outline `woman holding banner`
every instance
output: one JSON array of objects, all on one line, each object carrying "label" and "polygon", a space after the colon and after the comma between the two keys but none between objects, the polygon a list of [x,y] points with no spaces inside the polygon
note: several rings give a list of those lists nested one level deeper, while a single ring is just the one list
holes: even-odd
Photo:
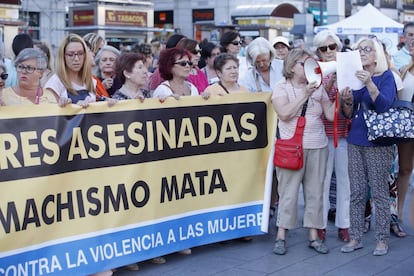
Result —
[{"label": "woman holding banner", "polygon": [[299,171],[276,167],[276,172],[279,183],[278,189],[279,195],[279,205],[277,217],[278,232],[273,252],[278,255],[286,255],[286,230],[295,228],[297,224],[297,201],[300,185],[302,182],[305,205],[303,222],[305,227],[309,229],[309,247],[319,253],[326,254],[329,250],[322,241],[318,239],[317,230],[323,228],[323,182],[326,172],[326,164],[328,156],[328,139],[326,135],[321,117],[322,113],[328,120],[334,120],[335,104],[330,101],[323,86],[318,87],[315,81],[308,84],[304,71],[304,61],[313,55],[302,49],[293,49],[286,57],[283,70],[285,80],[278,83],[273,91],[272,102],[279,119],[278,126],[281,139],[287,139],[293,136],[297,122],[302,110],[305,110],[306,121],[303,138],[303,166]]},{"label": "woman holding banner", "polygon": [[192,96],[199,95],[197,88],[193,84],[186,80],[189,76],[191,72],[193,64],[191,60],[192,57],[189,51],[183,48],[175,47],[161,51],[159,62],[159,70],[161,77],[165,80],[153,91],[153,97],[159,98],[164,101],[168,97],[173,97],[178,100],[182,96]]},{"label": "woman holding banner", "polygon": [[246,87],[238,84],[239,68],[238,58],[230,54],[224,53],[217,56],[214,61],[214,67],[217,73],[219,80],[220,81],[211,85],[206,88],[203,94],[203,98],[208,98],[212,94],[222,96],[227,94],[240,93],[245,93],[249,92]]},{"label": "woman holding banner", "polygon": [[[348,230],[350,222],[349,215],[350,192],[348,171],[347,144],[346,138],[348,135],[348,131],[350,124],[350,120],[346,118],[341,114],[338,114],[337,122],[332,122],[323,117],[323,121],[328,139],[328,145],[329,153],[326,174],[324,182],[323,203],[323,228],[318,230],[318,236],[321,240],[325,240],[325,236],[328,218],[328,212],[335,214],[335,225],[338,229],[338,238],[342,241],[349,242],[349,234]],[[336,53],[342,50],[342,44],[338,36],[330,30],[324,30],[315,35],[313,43],[316,48],[316,54],[321,62],[327,62],[336,61]],[[338,91],[335,72],[324,77],[322,82],[331,102],[334,102]],[[331,202],[334,208],[330,210],[330,191],[333,190],[335,202]],[[336,181],[333,184],[332,177],[334,172]],[[335,131],[337,136],[337,145],[335,145]],[[336,189],[332,186],[336,184]]]},{"label": "woman holding banner", "polygon": [[[57,61],[57,69],[55,74],[49,79],[44,88],[51,91],[58,96],[60,105],[65,105],[69,103],[74,103],[86,107],[91,103],[96,101],[96,80],[92,78],[91,55],[87,53],[89,50],[86,44],[82,38],[76,34],[70,34],[64,38],[58,50]],[[115,101],[109,99],[108,104],[112,105]]]},{"label": "woman holding banner", "polygon": [[17,74],[17,85],[2,90],[0,97],[0,101],[1,105],[28,105],[48,103],[57,103],[57,98],[55,94],[40,87],[40,82],[47,65],[47,58],[41,50],[33,48],[27,48],[22,50],[16,58],[15,63]]},{"label": "woman holding banner", "polygon": [[[137,99],[143,102],[145,98],[151,98],[150,91],[144,89],[147,82],[148,72],[147,67],[145,64],[146,58],[143,54],[131,52],[123,52],[118,58],[115,67],[115,73],[119,78],[122,84],[121,88],[115,91],[111,98],[118,100],[124,100]],[[167,260],[163,257],[155,257],[151,261],[156,264],[164,264]],[[125,268],[131,271],[139,271],[139,266],[135,263],[125,266]]]}]

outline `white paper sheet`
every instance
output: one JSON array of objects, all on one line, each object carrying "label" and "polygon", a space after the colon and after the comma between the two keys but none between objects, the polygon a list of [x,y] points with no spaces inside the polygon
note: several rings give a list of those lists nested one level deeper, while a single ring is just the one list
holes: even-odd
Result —
[{"label": "white paper sheet", "polygon": [[365,86],[363,82],[356,78],[355,74],[357,70],[362,70],[362,64],[360,56],[359,51],[351,51],[347,52],[337,52],[336,58],[337,64],[337,80],[338,90],[340,91],[344,88],[348,86],[353,90],[358,90]]}]

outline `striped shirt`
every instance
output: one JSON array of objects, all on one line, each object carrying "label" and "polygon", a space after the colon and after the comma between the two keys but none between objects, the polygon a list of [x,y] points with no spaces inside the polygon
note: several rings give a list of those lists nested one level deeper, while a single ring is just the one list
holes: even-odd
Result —
[{"label": "striped shirt", "polygon": [[[318,149],[326,147],[328,144],[328,139],[326,135],[323,123],[321,119],[323,112],[322,103],[329,101],[327,94],[322,86],[318,90],[313,93],[309,99],[308,106],[305,115],[306,121],[303,139],[303,149]],[[297,98],[303,98],[305,93],[305,89],[293,88],[291,82],[283,80],[278,83],[275,88],[272,95],[272,101],[277,101],[278,99],[287,97],[289,102],[297,101]],[[279,119],[278,124],[281,139],[288,139],[292,137],[296,129],[297,120],[300,115],[302,108],[300,108],[295,117],[288,121],[284,121]]]},{"label": "striped shirt", "polygon": [[[351,120],[344,117],[341,112],[338,115],[338,123],[337,128],[338,138],[345,138],[348,136]],[[326,116],[322,116],[322,119],[325,126],[326,135],[331,138],[334,136],[334,122],[330,121],[329,121],[324,117]],[[331,102],[334,102],[335,100],[336,93],[337,89],[336,85],[334,84],[329,92],[328,90],[327,92],[328,96]],[[323,79],[322,84],[325,88],[326,83],[328,82],[329,78],[332,75],[328,75]]]}]

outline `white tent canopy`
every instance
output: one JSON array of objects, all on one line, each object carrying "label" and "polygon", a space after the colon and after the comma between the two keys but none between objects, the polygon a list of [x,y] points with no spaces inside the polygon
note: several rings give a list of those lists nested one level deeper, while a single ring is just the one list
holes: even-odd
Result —
[{"label": "white tent canopy", "polygon": [[328,29],[333,31],[339,35],[353,35],[364,34],[362,35],[381,33],[402,33],[403,28],[403,24],[395,21],[382,13],[376,8],[371,4],[369,3],[356,13],[339,22],[328,25],[315,27],[315,31],[316,33],[322,30]]},{"label": "white tent canopy", "polygon": [[362,35],[366,35],[373,34],[383,41],[390,53],[396,51],[396,46],[399,40],[399,35],[402,34],[404,24],[397,22],[385,15],[372,5],[369,3],[356,13],[341,21],[329,25],[319,26],[315,27],[314,31],[317,32],[328,29],[340,36],[354,36],[354,41]]}]

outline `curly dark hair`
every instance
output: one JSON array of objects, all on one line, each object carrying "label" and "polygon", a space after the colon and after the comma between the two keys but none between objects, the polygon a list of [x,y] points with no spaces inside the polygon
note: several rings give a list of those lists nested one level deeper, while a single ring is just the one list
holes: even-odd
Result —
[{"label": "curly dark hair", "polygon": [[175,47],[173,48],[165,49],[161,51],[159,59],[159,70],[161,77],[165,80],[170,80],[173,78],[172,69],[176,60],[186,56],[191,60],[191,55],[186,49],[182,48]]}]

